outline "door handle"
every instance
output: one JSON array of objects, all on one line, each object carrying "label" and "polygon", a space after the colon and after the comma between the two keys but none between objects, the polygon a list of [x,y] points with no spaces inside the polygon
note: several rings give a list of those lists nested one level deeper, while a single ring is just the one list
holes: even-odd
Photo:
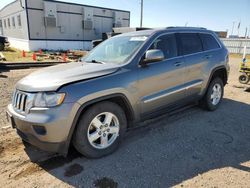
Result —
[{"label": "door handle", "polygon": [[207,59],[209,59],[213,56],[211,55],[205,55],[206,60]]},{"label": "door handle", "polygon": [[183,63],[184,62],[176,62],[173,64],[177,67],[181,66]]}]

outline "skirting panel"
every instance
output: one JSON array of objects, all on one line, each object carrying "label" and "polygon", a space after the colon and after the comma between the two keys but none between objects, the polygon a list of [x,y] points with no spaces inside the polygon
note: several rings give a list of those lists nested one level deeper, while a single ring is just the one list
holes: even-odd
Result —
[{"label": "skirting panel", "polygon": [[26,40],[22,39],[12,38],[8,37],[11,47],[13,47],[21,50],[30,51],[36,51],[40,49],[55,50],[91,50],[92,48],[92,43],[87,41],[58,41],[34,40]]}]

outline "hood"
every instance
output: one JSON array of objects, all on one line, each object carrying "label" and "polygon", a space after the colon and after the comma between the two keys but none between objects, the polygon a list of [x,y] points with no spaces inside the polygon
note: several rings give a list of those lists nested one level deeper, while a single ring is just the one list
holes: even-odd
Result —
[{"label": "hood", "polygon": [[71,83],[72,82],[81,81],[110,74],[116,72],[121,65],[111,64],[112,63],[104,64],[91,63],[77,62],[73,62],[75,63],[70,63],[58,65],[41,69],[30,74],[19,81],[16,86],[16,89],[25,91],[29,92],[50,91],[56,91],[60,87],[65,84]]}]

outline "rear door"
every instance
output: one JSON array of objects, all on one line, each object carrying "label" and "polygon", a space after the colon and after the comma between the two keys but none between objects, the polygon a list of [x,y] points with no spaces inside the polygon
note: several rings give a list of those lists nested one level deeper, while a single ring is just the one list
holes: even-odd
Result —
[{"label": "rear door", "polygon": [[179,33],[177,34],[178,38],[178,41],[180,45],[180,53],[184,56],[186,68],[185,77],[186,92],[186,96],[194,96],[200,93],[204,79],[205,73],[204,68],[208,62],[203,52],[203,48],[201,40],[198,33]]},{"label": "rear door", "polygon": [[185,66],[183,57],[178,55],[176,39],[175,34],[166,34],[157,38],[153,43],[149,49],[159,49],[163,51],[165,58],[163,61],[148,64],[148,67],[139,67],[139,86],[141,113],[146,114],[171,104],[185,97],[185,88],[183,85],[184,80]]},{"label": "rear door", "polygon": [[221,46],[218,42],[216,38],[211,34],[207,33],[200,33],[199,35],[201,39],[203,45],[204,57],[208,62],[211,66],[218,64],[218,62],[224,61],[225,60],[220,58],[224,56],[222,56],[220,55],[224,52],[220,51],[222,50]]}]

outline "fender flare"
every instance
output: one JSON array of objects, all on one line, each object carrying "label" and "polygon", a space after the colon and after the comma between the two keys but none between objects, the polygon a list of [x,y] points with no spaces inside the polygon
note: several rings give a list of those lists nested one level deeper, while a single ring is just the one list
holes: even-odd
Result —
[{"label": "fender flare", "polygon": [[120,97],[125,101],[127,106],[129,110],[131,115],[132,115],[132,119],[134,119],[135,113],[134,115],[134,111],[129,101],[125,95],[120,93],[116,93],[118,94],[113,94],[105,96],[100,97],[87,102],[81,105],[77,112],[75,116],[69,132],[68,137],[65,143],[65,146],[63,152],[64,156],[67,156],[69,147],[71,143],[72,137],[76,127],[79,119],[84,110],[85,109],[89,106],[99,102],[111,99],[116,97]]},{"label": "fender flare", "polygon": [[[227,71],[227,69],[224,65],[220,65],[222,66],[219,66],[213,69],[210,74],[206,87],[205,92],[206,90],[205,94],[206,93],[210,83],[213,77],[215,72],[219,70],[224,69]],[[227,76],[226,80],[228,80],[228,76],[226,73],[226,78]]]}]

